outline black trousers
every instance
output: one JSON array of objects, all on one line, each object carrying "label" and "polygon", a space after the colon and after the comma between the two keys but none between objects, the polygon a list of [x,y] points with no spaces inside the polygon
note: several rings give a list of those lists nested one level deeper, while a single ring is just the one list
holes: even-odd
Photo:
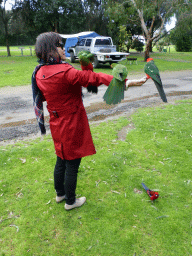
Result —
[{"label": "black trousers", "polygon": [[77,183],[77,177],[79,166],[80,166],[81,158],[72,160],[63,160],[59,157],[57,155],[57,159],[54,171],[54,185],[57,195],[57,196],[61,196],[65,195],[66,197],[66,203],[71,205],[72,204],[75,202],[75,198],[76,196],[75,192]]}]

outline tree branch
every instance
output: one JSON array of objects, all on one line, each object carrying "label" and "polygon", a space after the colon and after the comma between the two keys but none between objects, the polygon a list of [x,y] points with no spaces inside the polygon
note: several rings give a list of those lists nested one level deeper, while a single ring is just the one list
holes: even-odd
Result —
[{"label": "tree branch", "polygon": [[158,33],[153,37],[152,38],[151,37],[152,41],[157,38],[158,38],[161,33],[162,29],[163,29],[164,25],[165,18],[162,18],[159,14],[159,16],[161,20],[162,21],[161,26]]}]

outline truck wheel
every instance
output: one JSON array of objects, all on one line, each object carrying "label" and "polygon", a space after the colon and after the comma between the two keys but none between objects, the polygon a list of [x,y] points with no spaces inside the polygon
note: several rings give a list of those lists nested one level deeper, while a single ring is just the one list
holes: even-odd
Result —
[{"label": "truck wheel", "polygon": [[99,62],[96,56],[94,57],[93,68],[98,68],[99,66]]},{"label": "truck wheel", "polygon": [[70,57],[71,63],[75,63],[75,59],[74,54],[73,52],[70,52]]}]

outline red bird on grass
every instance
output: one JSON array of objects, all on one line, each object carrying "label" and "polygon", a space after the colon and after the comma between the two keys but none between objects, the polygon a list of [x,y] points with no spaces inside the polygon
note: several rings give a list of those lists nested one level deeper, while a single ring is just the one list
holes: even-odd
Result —
[{"label": "red bird on grass", "polygon": [[159,197],[159,193],[151,190],[143,183],[141,183],[143,187],[146,191],[152,201],[158,198]]}]

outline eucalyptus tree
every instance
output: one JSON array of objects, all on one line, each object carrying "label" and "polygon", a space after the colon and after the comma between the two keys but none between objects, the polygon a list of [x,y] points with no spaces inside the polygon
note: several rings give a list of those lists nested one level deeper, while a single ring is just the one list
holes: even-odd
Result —
[{"label": "eucalyptus tree", "polygon": [[[148,59],[150,52],[152,43],[154,40],[157,41],[165,27],[166,22],[172,17],[177,10],[185,5],[189,5],[189,0],[126,0],[128,1],[120,0],[108,0],[109,6],[108,10],[112,9],[113,15],[115,12],[117,16],[119,11],[120,15],[120,21],[115,17],[109,21],[117,24],[119,22],[123,25],[127,25],[127,29],[130,30],[132,29],[132,32],[139,32],[144,36],[146,44],[145,45],[145,51],[144,60]],[[109,7],[111,3],[112,7]],[[124,8],[124,14],[122,13]],[[116,11],[114,8],[115,5]]]},{"label": "eucalyptus tree", "polygon": [[[165,25],[166,19],[170,18],[176,11],[184,5],[188,5],[189,4],[188,0],[166,0],[168,1],[162,0],[130,0],[127,2],[132,3],[132,4],[136,11],[139,18],[142,30],[144,36],[146,41],[145,54],[145,62],[148,57],[149,57],[150,47],[151,43],[161,35],[162,30],[163,30]],[[157,33],[152,34],[155,22],[155,21],[160,20],[159,26],[158,30],[154,31]],[[151,19],[151,23],[149,27],[147,27],[146,22],[146,16],[150,17]]]}]

